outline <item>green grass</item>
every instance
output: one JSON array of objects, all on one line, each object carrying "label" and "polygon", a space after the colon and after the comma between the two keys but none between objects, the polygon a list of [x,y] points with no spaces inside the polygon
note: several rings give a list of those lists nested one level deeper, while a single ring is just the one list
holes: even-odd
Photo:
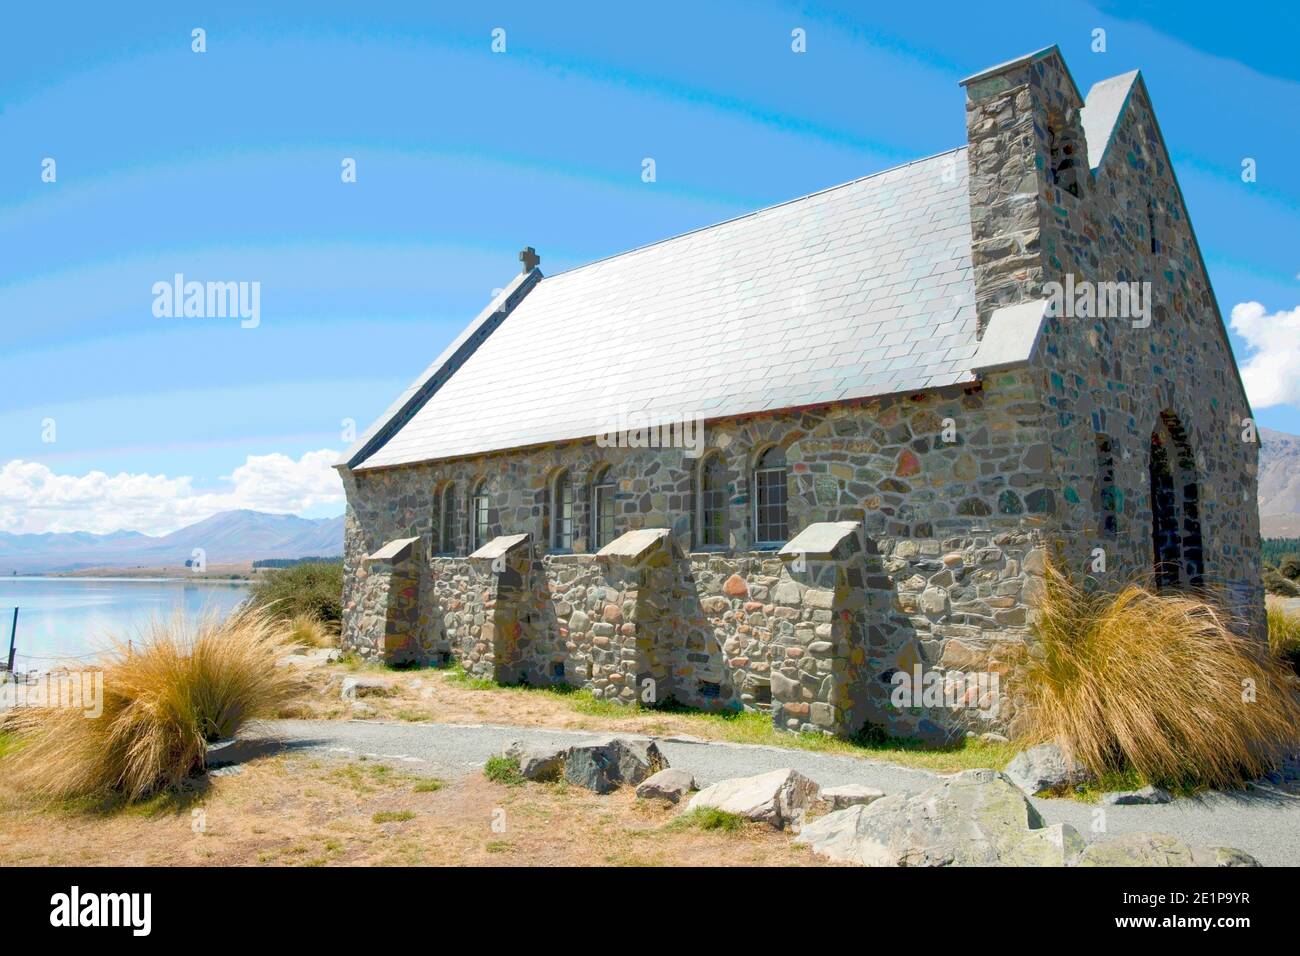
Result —
[{"label": "green grass", "polygon": [[10,732],[4,730],[0,730],[0,759],[3,759],[7,754],[15,752],[19,745],[17,736]]},{"label": "green grass", "polygon": [[666,829],[677,830],[692,828],[708,831],[737,832],[743,830],[749,822],[742,816],[710,807],[701,807],[679,816],[667,825]]},{"label": "green grass", "polygon": [[491,781],[511,786],[519,785],[524,782],[520,769],[518,757],[493,756],[485,763],[483,771],[485,776]]},{"label": "green grass", "polygon": [[375,813],[372,817],[372,821],[377,824],[393,822],[402,822],[410,820],[415,817],[415,813],[408,810],[401,811],[388,811]]},{"label": "green grass", "polygon": [[816,733],[795,733],[777,729],[766,712],[731,710],[711,713],[671,705],[652,708],[617,703],[597,698],[588,690],[559,685],[537,687],[500,685],[490,680],[470,676],[458,661],[447,669],[446,680],[471,690],[502,694],[544,695],[561,701],[577,713],[613,721],[670,716],[691,724],[687,731],[703,738],[727,742],[764,745],[867,758],[942,772],[979,768],[1003,769],[1020,748],[1012,744],[985,743],[976,739],[961,739],[945,744],[933,744],[910,738],[892,738],[878,732],[863,733],[853,740]]},{"label": "green grass", "polygon": [[438,779],[425,779],[417,782],[413,788],[414,792],[435,792],[444,788],[445,782]]}]

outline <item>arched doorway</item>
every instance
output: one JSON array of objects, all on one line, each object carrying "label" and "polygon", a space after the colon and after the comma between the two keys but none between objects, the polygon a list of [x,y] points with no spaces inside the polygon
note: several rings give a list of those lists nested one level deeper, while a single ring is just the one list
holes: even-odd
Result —
[{"label": "arched doorway", "polygon": [[1200,588],[1204,581],[1202,537],[1199,510],[1199,487],[1194,456],[1184,428],[1175,414],[1168,410],[1161,412],[1150,438],[1149,460],[1150,502],[1152,517],[1152,550],[1155,583],[1158,589]]}]

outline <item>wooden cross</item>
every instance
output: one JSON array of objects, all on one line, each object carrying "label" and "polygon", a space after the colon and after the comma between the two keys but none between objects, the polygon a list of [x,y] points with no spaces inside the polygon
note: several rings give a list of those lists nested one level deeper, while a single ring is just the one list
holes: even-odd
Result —
[{"label": "wooden cross", "polygon": [[540,262],[540,258],[536,253],[534,248],[530,246],[524,248],[518,255],[519,260],[523,265],[522,273],[526,274],[532,271],[532,269],[538,266]]}]

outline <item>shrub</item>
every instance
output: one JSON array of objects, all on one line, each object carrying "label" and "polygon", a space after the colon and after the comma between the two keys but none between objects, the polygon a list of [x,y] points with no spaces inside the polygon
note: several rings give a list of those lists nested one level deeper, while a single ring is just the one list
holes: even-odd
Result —
[{"label": "shrub", "polygon": [[301,616],[311,617],[324,624],[336,624],[341,621],[342,607],[343,570],[341,561],[315,561],[301,563],[288,568],[270,571],[252,586],[249,605],[268,608],[275,617],[285,620],[292,620]]},{"label": "shrub", "polygon": [[1300,675],[1300,614],[1287,611],[1281,601],[1269,600],[1267,607],[1268,634],[1270,650],[1274,656],[1288,665]]},{"label": "shrub", "polygon": [[523,783],[524,779],[521,773],[519,759],[515,757],[503,756],[495,756],[488,759],[484,766],[484,775],[491,781],[508,785],[518,785]]},{"label": "shrub", "polygon": [[208,743],[233,736],[249,719],[270,715],[296,691],[292,669],[275,666],[288,649],[281,626],[262,611],[244,609],[221,621],[211,614],[194,623],[179,615],[167,620],[156,619],[134,637],[133,647],[117,640],[103,662],[103,707],[99,717],[88,717],[82,709],[62,707],[21,708],[9,712],[4,723],[23,746],[9,757],[10,773],[38,794],[51,799],[121,796],[133,802],[174,786],[203,768]]},{"label": "shrub", "polygon": [[[1238,636],[1221,610],[1202,596],[1159,594],[1133,583],[1114,593],[1086,590],[1049,564],[1034,629],[1038,641],[1011,676],[1009,690],[1019,706],[1012,731],[1026,742],[1057,741],[1087,768],[1100,775],[1134,770],[1149,782],[1171,785],[1233,786],[1266,773],[1297,747],[1300,722],[1300,700],[1288,671],[1268,654],[1265,643]],[[1254,687],[1254,700],[1247,698],[1245,687]]]}]

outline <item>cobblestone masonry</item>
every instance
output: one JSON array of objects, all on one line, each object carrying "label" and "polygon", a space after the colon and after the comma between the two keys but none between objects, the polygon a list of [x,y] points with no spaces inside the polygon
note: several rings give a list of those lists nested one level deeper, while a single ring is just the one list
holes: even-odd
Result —
[{"label": "cobblestone masonry", "polygon": [[[606,699],[634,701],[651,679],[654,698],[703,707],[768,709],[779,727],[850,734],[868,723],[931,739],[969,727],[971,710],[893,708],[890,677],[900,670],[1005,671],[1027,639],[1046,553],[1055,548],[1074,570],[1085,570],[1100,547],[1108,559],[1102,585],[1152,570],[1153,510],[1169,513],[1186,575],[1194,558],[1207,584],[1225,594],[1250,629],[1262,624],[1255,486],[1256,446],[1242,441],[1240,421],[1249,414],[1203,266],[1141,81],[1136,84],[1101,170],[1090,173],[1076,90],[1054,52],[980,77],[967,87],[973,247],[980,323],[998,306],[1044,296],[1043,283],[1069,274],[1095,281],[1151,280],[1156,293],[1152,324],[1144,330],[1118,319],[1050,318],[1030,365],[986,374],[978,384],[707,423],[706,443],[727,471],[726,549],[694,550],[693,491],[699,461],[678,448],[602,448],[593,440],[383,469],[341,470],[347,493],[344,643],[370,658],[407,652],[427,661],[456,656],[475,674],[500,680],[571,683]],[[774,443],[786,451],[790,535],[816,522],[860,521],[863,546],[849,558],[801,566],[754,547],[750,503],[753,463]],[[670,528],[669,544],[645,563],[630,565],[589,555],[593,477],[606,467],[614,483],[615,531]],[[469,495],[480,486],[490,502],[488,537],[525,532],[531,537],[506,572],[469,558]],[[395,605],[363,558],[390,540],[419,536],[416,582]],[[562,467],[574,482],[574,553],[550,553],[549,488]],[[1152,509],[1152,447],[1167,448],[1178,466],[1169,501]],[[438,493],[451,487],[454,555],[438,555]],[[406,615],[407,643],[382,644],[381,616]]]},{"label": "cobblestone masonry", "polygon": [[[1205,268],[1143,80],[1137,76],[1096,177],[1088,175],[1079,95],[1058,53],[984,76],[966,88],[974,248],[979,298],[993,304],[1042,295],[1042,282],[1150,282],[1153,300],[1149,327],[1135,327],[1128,318],[1055,317],[1045,326],[1033,386],[1044,404],[1051,467],[1058,475],[1055,534],[1080,568],[1095,547],[1106,550],[1110,578],[1121,579],[1151,569],[1153,501],[1149,469],[1152,435],[1174,433],[1190,466],[1178,485],[1179,504],[1176,533],[1184,541],[1184,562],[1204,556],[1204,583],[1226,597],[1249,631],[1264,633],[1257,499],[1257,442],[1243,440],[1248,407]],[[1114,449],[1110,531],[1100,501],[1099,435]],[[1076,162],[1064,175],[1053,176],[1053,144],[1068,143]]]}]

